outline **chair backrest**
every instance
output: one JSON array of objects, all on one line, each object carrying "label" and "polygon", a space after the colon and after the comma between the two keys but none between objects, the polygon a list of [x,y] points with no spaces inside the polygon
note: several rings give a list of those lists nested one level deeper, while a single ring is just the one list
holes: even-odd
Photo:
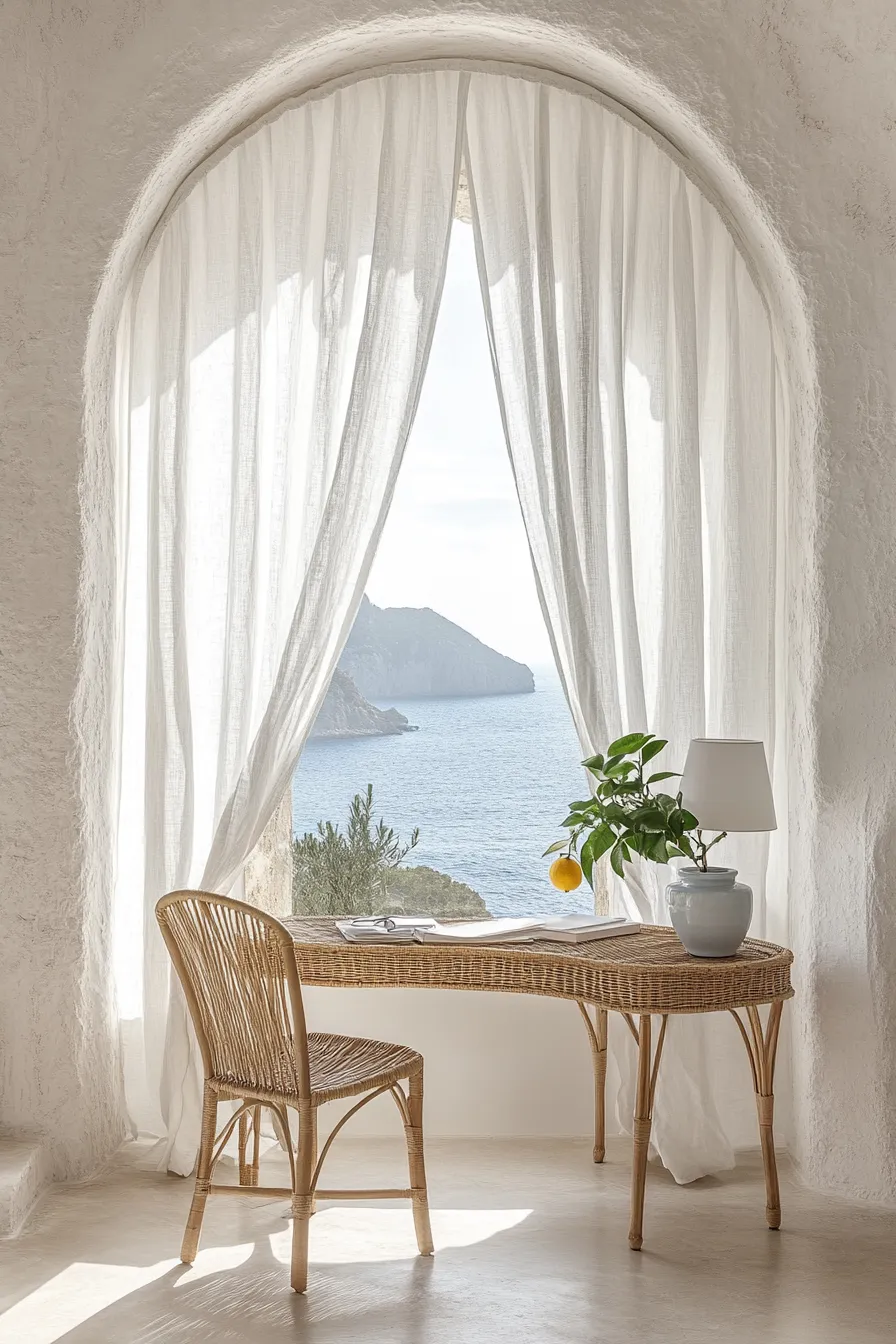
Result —
[{"label": "chair backrest", "polygon": [[219,895],[197,891],[179,891],[164,896],[156,905],[156,916],[186,997],[203,1058],[207,1077],[255,1092],[292,1095],[306,1101],[310,1094],[308,1046],[300,982],[290,933],[278,920],[242,902]]}]

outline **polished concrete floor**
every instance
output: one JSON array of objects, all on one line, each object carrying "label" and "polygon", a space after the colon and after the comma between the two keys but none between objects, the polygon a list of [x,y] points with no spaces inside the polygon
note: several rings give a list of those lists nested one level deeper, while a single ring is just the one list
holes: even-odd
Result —
[{"label": "polished concrete floor", "polygon": [[[763,1185],[758,1159],[747,1157],[735,1172],[681,1188],[651,1163],[643,1253],[627,1246],[628,1166],[626,1145],[615,1140],[603,1167],[593,1167],[585,1143],[435,1142],[427,1146],[436,1258],[417,1258],[409,1209],[399,1204],[323,1206],[312,1221],[310,1293],[302,1299],[288,1290],[289,1225],[284,1202],[210,1198],[197,1263],[189,1270],[176,1260],[192,1183],[138,1170],[133,1149],[125,1149],[104,1177],[81,1187],[57,1188],[46,1197],[22,1237],[0,1244],[0,1344],[236,1344],[240,1342],[322,1344],[680,1344],[879,1344],[896,1339],[896,1214],[809,1194],[783,1174],[784,1229],[778,1234],[765,1230]],[[335,1151],[327,1184],[384,1184],[401,1178],[401,1149],[386,1141],[351,1142],[347,1137]],[[282,1156],[265,1158],[262,1183],[281,1183]]]}]

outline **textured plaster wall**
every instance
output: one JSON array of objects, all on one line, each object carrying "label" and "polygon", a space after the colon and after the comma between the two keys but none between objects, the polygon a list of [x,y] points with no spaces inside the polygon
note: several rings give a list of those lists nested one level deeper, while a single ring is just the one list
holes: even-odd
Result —
[{"label": "textured plaster wall", "polygon": [[[798,955],[800,997],[795,1012],[796,1151],[807,1179],[841,1190],[896,1200],[896,1055],[890,1047],[896,1011],[896,695],[892,594],[896,587],[894,433],[896,206],[891,195],[896,127],[896,15],[888,0],[626,0],[485,0],[481,3],[272,3],[268,0],[95,0],[83,6],[9,0],[0,9],[0,400],[3,475],[0,491],[0,734],[0,1132],[45,1136],[57,1176],[79,1176],[104,1157],[120,1133],[107,975],[108,922],[103,885],[81,867],[69,712],[76,686],[76,597],[80,557],[77,484],[83,452],[84,360],[90,344],[90,432],[98,432],[107,339],[126,269],[159,208],[185,171],[220,137],[284,92],[375,59],[455,54],[528,59],[597,82],[650,116],[716,180],[767,276],[783,339],[791,349],[795,443],[788,525],[793,945]],[[816,356],[821,428],[814,439],[813,361]]]}]

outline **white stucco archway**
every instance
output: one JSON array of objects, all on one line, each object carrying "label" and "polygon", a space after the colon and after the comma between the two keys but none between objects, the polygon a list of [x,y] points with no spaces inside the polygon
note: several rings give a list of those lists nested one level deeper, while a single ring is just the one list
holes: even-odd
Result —
[{"label": "white stucco archway", "polygon": [[[390,81],[414,80],[435,64],[440,77],[450,74],[455,79],[459,71],[473,71],[473,85],[480,89],[490,84],[503,87],[505,81],[522,89],[550,86],[556,91],[556,96],[568,104],[576,103],[588,106],[589,112],[600,118],[600,124],[612,125],[623,121],[630,124],[624,130],[620,127],[620,134],[625,134],[627,142],[634,140],[643,144],[648,139],[654,143],[650,146],[644,146],[643,152],[649,156],[650,162],[658,165],[653,171],[659,174],[667,171],[660,166],[664,158],[669,159],[686,174],[699,180],[703,177],[684,153],[673,146],[653,128],[646,124],[629,108],[620,105],[592,87],[543,69],[502,62],[489,62],[443,58],[427,62],[397,63],[364,67],[345,76],[316,85],[276,104],[263,112],[261,118],[250,122],[213,149],[209,155],[205,156],[179,187],[164,210],[147,246],[138,258],[134,283],[135,288],[142,284],[143,269],[147,256],[153,256],[156,241],[171,236],[171,230],[177,235],[176,219],[180,219],[196,198],[192,196],[193,188],[202,182],[204,189],[213,183],[225,180],[222,176],[228,171],[226,161],[231,154],[239,153],[241,157],[244,149],[250,148],[263,127],[267,128],[269,122],[276,126],[282,116],[293,122],[306,112],[312,116],[312,106],[326,105],[338,95],[340,101],[355,91],[362,92],[365,87],[369,90],[377,84],[383,75],[388,75]],[[95,661],[100,674],[88,682],[93,701],[85,701],[86,713],[84,739],[88,746],[102,741],[102,727],[109,719],[109,706],[115,703],[121,688],[113,682],[102,685],[107,669],[102,654],[98,654]],[[705,205],[705,199],[698,205],[701,195],[706,198],[713,189],[711,184],[699,181],[703,191],[687,186],[688,198],[694,201],[693,209],[698,209],[704,222],[701,226],[700,259],[715,256],[718,250],[725,256],[730,256],[733,267],[735,254],[715,211]],[[738,260],[738,273],[741,277],[743,301],[754,315],[749,338],[745,334],[739,339],[744,348],[751,348],[755,338],[756,349],[765,352],[760,361],[770,359],[771,332],[774,320],[757,299],[754,286]],[[744,437],[736,432],[731,447],[736,441],[752,442],[750,434],[757,434],[757,449],[760,440],[770,445],[779,440],[778,456],[787,457],[786,405],[780,415],[782,426],[777,436],[771,425],[760,430],[758,421]],[[138,836],[134,835],[133,841],[119,850],[121,861],[119,876],[119,887],[124,892],[142,890],[142,881],[129,868],[129,855],[142,851]],[[95,783],[111,773],[116,774],[113,756],[107,764],[100,758],[88,774],[93,790],[85,799],[86,808],[103,806],[97,793]],[[129,702],[131,708],[125,710],[125,719],[129,725],[125,737],[141,742],[144,730],[136,724],[140,713],[135,702]],[[138,920],[131,943],[137,954],[137,963],[126,978],[128,984],[140,979],[140,959],[142,944],[140,938]],[[662,240],[657,239],[643,259],[637,275],[652,274],[652,257],[663,253]],[[125,798],[129,795],[138,800],[142,798],[143,777],[128,774],[128,767],[123,767],[126,777],[132,781],[125,793]],[[773,721],[766,718],[767,709],[764,705],[760,718],[756,720],[757,729],[770,741],[774,735]],[[768,497],[763,496],[763,508],[775,509],[774,494],[781,495],[785,484],[783,476],[771,487]],[[146,518],[139,510],[130,520],[128,536],[139,538]],[[148,1016],[153,1022],[152,1034],[155,1041],[161,1031],[157,1018],[164,1007],[153,997],[153,1006]],[[783,906],[770,932],[785,939],[788,931]],[[769,627],[767,622],[755,630],[755,647],[764,650],[769,634]],[[648,212],[651,218],[665,218],[668,207],[661,195]],[[732,668],[732,684],[743,685],[744,660],[740,657]],[[755,520],[755,528],[749,534],[758,537],[768,532],[768,515],[764,514]],[[98,848],[96,855],[97,885],[103,885],[106,876],[101,870],[104,859],[102,850]],[[169,885],[186,882],[186,878],[181,870],[172,868],[165,879]],[[289,165],[292,151],[285,147],[284,156],[280,161],[283,180],[289,180]],[[725,343],[725,331],[724,324],[722,329],[716,330],[712,338],[704,337],[715,348]],[[138,541],[132,565],[121,562],[139,576],[140,572],[139,556],[144,550]],[[154,987],[164,973],[164,966],[150,973],[148,983]],[[583,747],[594,729],[582,726],[588,716],[583,716],[580,725]],[[158,878],[150,880],[153,901],[165,888],[157,884]],[[207,342],[223,328],[216,326],[206,332],[203,328],[203,340]],[[680,189],[685,190],[681,177],[670,164],[666,166],[673,174],[673,180],[682,184]],[[85,476],[88,488],[96,483],[88,467]],[[761,667],[754,685],[767,684],[767,677],[762,677]],[[153,943],[147,943],[147,955],[152,958],[156,955]],[[576,181],[576,175],[563,174],[564,184]],[[778,668],[779,661],[768,647],[768,656]],[[254,450],[248,441],[245,448],[248,461]],[[763,471],[758,465],[761,454],[757,451],[757,482]],[[111,529],[111,518],[108,525],[99,529],[105,536]],[[759,923],[756,931],[764,936],[766,929]],[[229,274],[229,266],[224,261],[222,274]],[[190,257],[185,257],[182,266],[190,267]],[[140,678],[135,668],[133,681],[136,685]],[[141,498],[141,487],[135,486],[137,498]],[[226,216],[227,208],[222,200],[221,205],[222,213]],[[720,560],[719,574],[724,573],[724,562]],[[778,569],[774,562],[770,560],[770,571]],[[140,1009],[135,1005],[134,1015],[141,1017]],[[197,499],[194,506],[201,512],[201,502]],[[198,871],[190,880],[195,883],[200,875]],[[221,572],[226,574],[228,566],[225,561]],[[776,456],[773,449],[770,462],[774,464]],[[777,469],[773,464],[771,469],[773,480]],[[93,857],[93,852],[87,851],[88,863]],[[713,312],[718,311],[714,300],[711,306]],[[650,293],[652,289],[650,282],[644,281]],[[607,117],[600,108],[608,110],[611,115]],[[137,578],[138,595],[142,581]],[[603,712],[595,707],[593,712],[599,715]],[[683,743],[679,741],[676,749],[683,749]],[[750,262],[749,269],[755,274],[755,268]],[[293,193],[288,192],[289,201],[294,199]],[[783,803],[783,778],[780,797]],[[478,180],[485,191],[484,179]],[[178,266],[174,270],[181,274],[182,267]],[[133,914],[127,914],[128,921],[133,920]],[[127,320],[124,328],[132,330]],[[143,330],[141,322],[134,329]],[[122,909],[128,905],[126,896]],[[128,430],[123,430],[126,442]],[[719,240],[710,244],[710,238]],[[778,674],[775,678],[776,688],[778,684]],[[776,882],[779,891],[782,884]],[[703,283],[710,284],[708,277]],[[774,611],[774,600],[770,609]],[[661,909],[657,917],[662,918]],[[169,639],[162,639],[165,645]],[[735,698],[739,692],[732,692]],[[135,716],[132,725],[131,714]]]}]

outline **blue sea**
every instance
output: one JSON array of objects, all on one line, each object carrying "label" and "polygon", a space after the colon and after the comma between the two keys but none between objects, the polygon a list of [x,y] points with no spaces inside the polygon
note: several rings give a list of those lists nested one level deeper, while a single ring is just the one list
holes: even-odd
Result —
[{"label": "blue sea", "polygon": [[352,796],[372,783],[376,813],[405,840],[415,826],[420,828],[420,842],[405,862],[430,866],[474,887],[494,915],[584,912],[594,908],[588,886],[563,896],[548,881],[549,860],[541,857],[546,847],[564,833],[560,826],[570,801],[588,796],[579,745],[556,671],[535,669],[536,689],[532,694],[460,698],[429,698],[392,702],[419,730],[397,736],[309,741],[293,781],[293,826],[297,835],[314,829],[320,819],[344,824]]}]

